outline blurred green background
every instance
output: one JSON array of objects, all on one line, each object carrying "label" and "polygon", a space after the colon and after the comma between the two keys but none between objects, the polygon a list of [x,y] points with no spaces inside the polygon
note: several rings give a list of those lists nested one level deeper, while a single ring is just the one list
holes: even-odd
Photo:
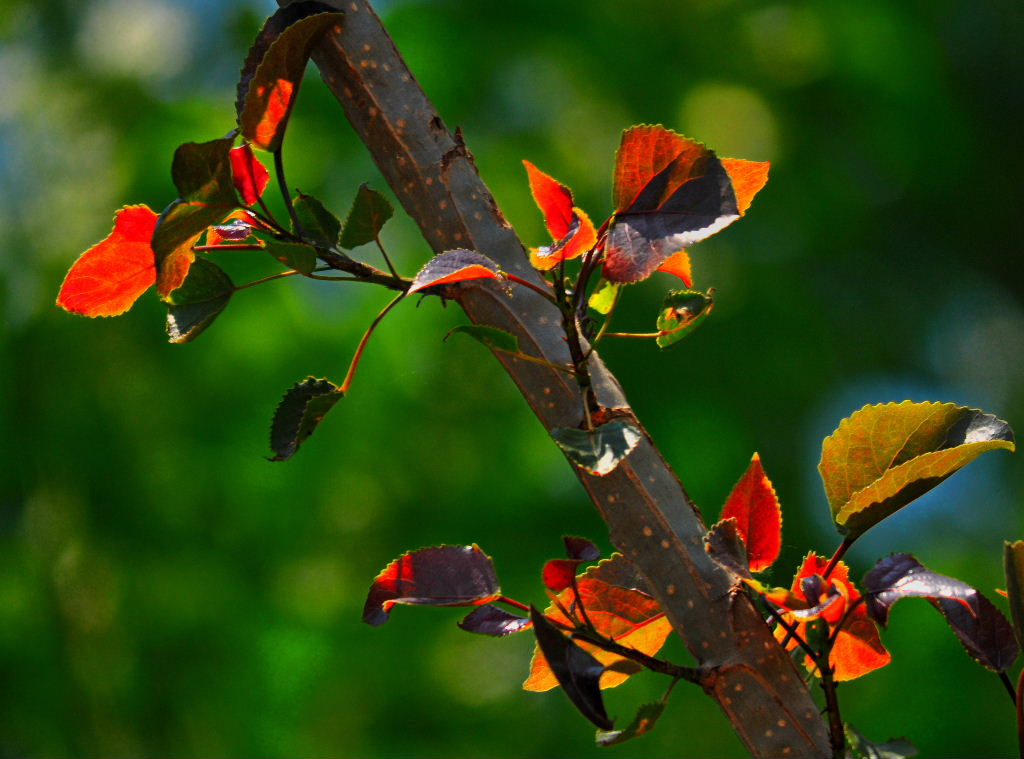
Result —
[{"label": "blurred green background", "polygon": [[[390,624],[373,630],[358,619],[374,574],[406,548],[476,541],[494,557],[507,594],[542,603],[539,569],[566,533],[590,536],[610,551],[605,532],[570,470],[491,356],[472,341],[440,338],[465,317],[434,302],[400,308],[378,330],[352,392],[291,462],[266,462],[269,416],[285,388],[308,374],[340,379],[360,333],[388,296],[371,288],[285,280],[239,293],[220,320],[192,345],[166,343],[162,307],[149,294],[125,317],[92,321],[63,313],[52,305],[63,274],[77,255],[108,233],[115,208],[141,201],[158,210],[173,198],[168,166],[176,144],[218,138],[232,126],[236,71],[270,1],[7,0],[0,9],[0,306],[2,317],[0,537],[0,754],[12,756],[252,757],[739,756],[745,752],[712,701],[681,685],[656,732],[625,748],[596,750],[591,729],[560,693],[521,692],[531,646],[527,635],[496,641],[458,631],[459,610],[398,608]],[[785,585],[805,550],[830,553],[837,543],[816,471],[821,439],[864,402],[945,399],[986,409],[1024,429],[1024,268],[1020,264],[1024,8],[1015,0],[799,3],[782,0],[492,1],[380,2],[378,7],[410,65],[450,126],[461,125],[486,181],[525,242],[547,241],[520,162],[525,157],[567,184],[595,220],[609,213],[612,158],[622,128],[635,123],[665,123],[731,156],[773,161],[771,180],[742,222],[692,250],[697,286],[717,288],[717,309],[701,331],[664,356],[648,343],[621,341],[603,350],[645,424],[710,520],[757,449],[783,503],[785,551],[772,579]],[[875,740],[905,734],[928,756],[1007,756],[1015,750],[1012,708],[995,676],[972,664],[928,603],[907,601],[883,636],[894,664],[840,689],[845,716]],[[929,567],[989,590],[1001,585],[1001,540],[1024,537],[1018,505],[1024,486],[1021,456],[988,455],[865,538],[849,558],[856,578],[888,551],[911,550]],[[384,184],[312,69],[285,144],[290,182],[344,214],[359,183]],[[670,278],[660,274],[629,292],[615,324],[647,331]],[[397,218],[384,237],[403,272],[413,273],[429,254],[409,220]],[[645,673],[608,694],[610,712],[624,721],[665,684]],[[240,253],[220,257],[238,283],[275,270],[275,262]],[[674,639],[667,653],[687,659]]]}]

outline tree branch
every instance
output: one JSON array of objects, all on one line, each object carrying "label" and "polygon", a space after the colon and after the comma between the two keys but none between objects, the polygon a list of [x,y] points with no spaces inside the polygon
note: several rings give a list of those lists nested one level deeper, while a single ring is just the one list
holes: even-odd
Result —
[{"label": "tree branch", "polygon": [[[829,754],[828,732],[800,675],[745,594],[731,592],[730,578],[708,559],[703,547],[704,523],[677,478],[646,434],[639,447],[608,476],[598,478],[572,466],[609,528],[613,544],[638,566],[674,627],[702,667],[714,669],[704,689],[717,700],[745,744],[755,756],[821,757]],[[496,260],[504,270],[540,285],[521,244],[480,177],[458,130],[452,135],[415,80],[366,0],[335,2],[347,13],[342,30],[319,45],[313,57],[324,79],[400,201],[436,253],[458,247],[474,249]],[[534,292],[517,287],[513,298],[496,286],[452,287],[450,293],[474,323],[500,328],[517,335],[524,352],[557,364],[570,362],[557,308]],[[573,378],[540,365],[501,354],[500,360],[545,428],[580,426],[583,417],[579,389]],[[619,384],[595,353],[589,358],[598,404],[636,422]]]}]

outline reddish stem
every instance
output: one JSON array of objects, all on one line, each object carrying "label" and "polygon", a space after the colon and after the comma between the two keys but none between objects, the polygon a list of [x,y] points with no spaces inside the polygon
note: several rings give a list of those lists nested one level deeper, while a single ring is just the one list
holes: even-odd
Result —
[{"label": "reddish stem", "polygon": [[526,280],[515,275],[506,273],[504,276],[509,280],[533,290],[551,302],[555,302],[554,298],[551,293]]},{"label": "reddish stem", "polygon": [[829,561],[822,574],[822,579],[827,579],[831,573],[853,543],[852,539],[847,538],[841,543]]},{"label": "reddish stem", "polygon": [[376,327],[386,314],[406,296],[403,291],[394,299],[377,315],[364,334],[355,352],[344,380],[339,389],[342,393],[347,393],[352,382],[363,352],[367,344],[369,339]]},{"label": "reddish stem", "polygon": [[530,608],[529,605],[524,604],[514,599],[505,596],[501,596],[495,601],[497,602],[504,603],[524,611],[529,612]]}]

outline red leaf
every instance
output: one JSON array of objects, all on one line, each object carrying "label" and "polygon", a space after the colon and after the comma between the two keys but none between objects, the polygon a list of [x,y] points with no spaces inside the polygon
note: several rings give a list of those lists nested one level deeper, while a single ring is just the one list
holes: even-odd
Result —
[{"label": "red leaf", "polygon": [[250,206],[256,203],[261,196],[269,181],[269,174],[267,170],[255,155],[250,145],[247,143],[231,149],[229,154],[230,158],[233,183],[241,196],[245,205]]},{"label": "red leaf", "polygon": [[569,559],[553,559],[545,563],[542,573],[542,578],[545,585],[548,589],[556,593],[560,592],[571,586],[580,561]]},{"label": "red leaf", "polygon": [[156,282],[155,256],[150,244],[158,215],[143,204],[123,207],[116,214],[114,228],[108,237],[85,252],[75,261],[64,280],[56,304],[70,312],[92,317],[101,316],[116,316],[128,310],[142,293]]},{"label": "red leaf", "polygon": [[447,606],[476,606],[496,600],[500,595],[500,589],[491,559],[477,546],[453,546],[449,545],[419,549],[405,554],[389,564],[374,580],[364,606],[363,620],[372,625],[380,625],[387,621],[390,609],[396,604]]},{"label": "red leaf", "polygon": [[781,510],[773,487],[763,470],[758,454],[755,453],[747,470],[734,487],[722,512],[722,519],[736,518],[737,529],[743,539],[749,559],[750,572],[758,572],[768,568],[778,557],[781,547]]},{"label": "red leaf", "polygon": [[642,126],[625,131],[617,157],[614,194],[617,208],[606,237],[604,275],[609,281],[629,283],[645,279],[674,253],[719,231],[740,216],[731,179],[722,164],[712,151],[663,127]]},{"label": "red leaf", "polygon": [[573,200],[571,191],[559,182],[535,167],[531,162],[524,160],[523,163],[527,171],[532,195],[537,205],[543,213],[546,226],[553,239],[560,240],[568,234],[573,222]]},{"label": "red leaf", "polygon": [[418,273],[406,294],[410,295],[426,288],[438,285],[485,278],[500,280],[501,276],[498,265],[484,255],[463,248],[444,252],[431,259]]}]

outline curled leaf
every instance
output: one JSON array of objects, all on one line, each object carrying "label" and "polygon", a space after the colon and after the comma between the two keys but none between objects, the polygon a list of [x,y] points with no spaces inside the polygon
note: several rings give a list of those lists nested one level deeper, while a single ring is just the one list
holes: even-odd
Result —
[{"label": "curled leaf", "polygon": [[637,447],[643,436],[639,429],[629,422],[620,420],[606,423],[591,430],[581,430],[573,428],[555,428],[550,431],[551,436],[567,456],[576,464],[592,474],[599,476],[605,476],[611,472]]},{"label": "curled leaf", "polygon": [[707,293],[691,290],[670,291],[663,301],[657,320],[657,327],[661,334],[656,339],[657,345],[664,350],[671,347],[693,332],[709,315],[713,307],[712,290]]},{"label": "curled leaf", "polygon": [[612,730],[613,724],[606,713],[600,691],[599,682],[605,668],[599,661],[581,648],[552,624],[536,608],[531,606],[531,619],[539,648],[549,663],[555,677],[570,700],[585,717],[602,730]]},{"label": "curled leaf", "polygon": [[617,745],[642,735],[654,728],[655,724],[662,714],[666,705],[666,701],[658,701],[641,705],[630,724],[623,730],[599,731],[596,738],[597,745],[603,747]]},{"label": "curled leaf", "polygon": [[388,621],[390,609],[396,604],[446,606],[475,606],[489,603],[500,596],[500,588],[491,559],[477,545],[465,546],[446,545],[420,549],[408,552],[389,564],[373,581],[364,606],[363,621],[376,627]]},{"label": "curled leaf", "polygon": [[119,315],[130,309],[139,296],[156,282],[155,258],[150,242],[158,216],[145,205],[125,206],[116,213],[113,230],[106,238],[83,253],[74,263],[65,278],[55,304],[70,312],[91,317]]},{"label": "curled leaf", "polygon": [[500,269],[496,263],[484,255],[464,249],[456,249],[441,253],[428,261],[416,276],[407,293],[409,295],[429,287],[486,278],[500,280],[501,276]]},{"label": "curled leaf", "polygon": [[529,618],[523,617],[512,613],[491,604],[486,604],[475,609],[458,623],[459,627],[470,632],[499,637],[515,633],[529,628],[532,624]]},{"label": "curled leaf", "polygon": [[270,445],[275,454],[271,460],[279,461],[289,459],[313,432],[326,414],[344,395],[340,388],[328,380],[307,377],[288,390],[276,409],[271,428]]},{"label": "curled leaf", "polygon": [[242,135],[257,148],[273,152],[279,149],[302,78],[313,47],[327,31],[341,24],[344,16],[334,8],[323,3],[300,2],[279,10],[265,24],[246,59],[238,87],[237,108]]},{"label": "curled leaf", "polygon": [[751,580],[750,563],[736,517],[724,517],[713,525],[704,536],[705,550],[711,559],[737,579],[746,580]]},{"label": "curled leaf", "polygon": [[527,170],[532,196],[545,217],[545,224],[554,242],[551,246],[543,247],[531,252],[531,264],[543,272],[549,270],[562,261],[574,259],[593,247],[597,241],[597,234],[593,224],[585,213],[574,205],[571,191],[556,180],[538,169],[528,161],[523,161]]},{"label": "curled leaf", "polygon": [[984,452],[997,449],[1014,450],[1014,435],[1007,423],[981,411],[948,403],[917,403],[905,402],[864,407],[843,421],[835,432],[824,441],[819,469],[836,525],[850,542],[871,527],[927,492]]}]

